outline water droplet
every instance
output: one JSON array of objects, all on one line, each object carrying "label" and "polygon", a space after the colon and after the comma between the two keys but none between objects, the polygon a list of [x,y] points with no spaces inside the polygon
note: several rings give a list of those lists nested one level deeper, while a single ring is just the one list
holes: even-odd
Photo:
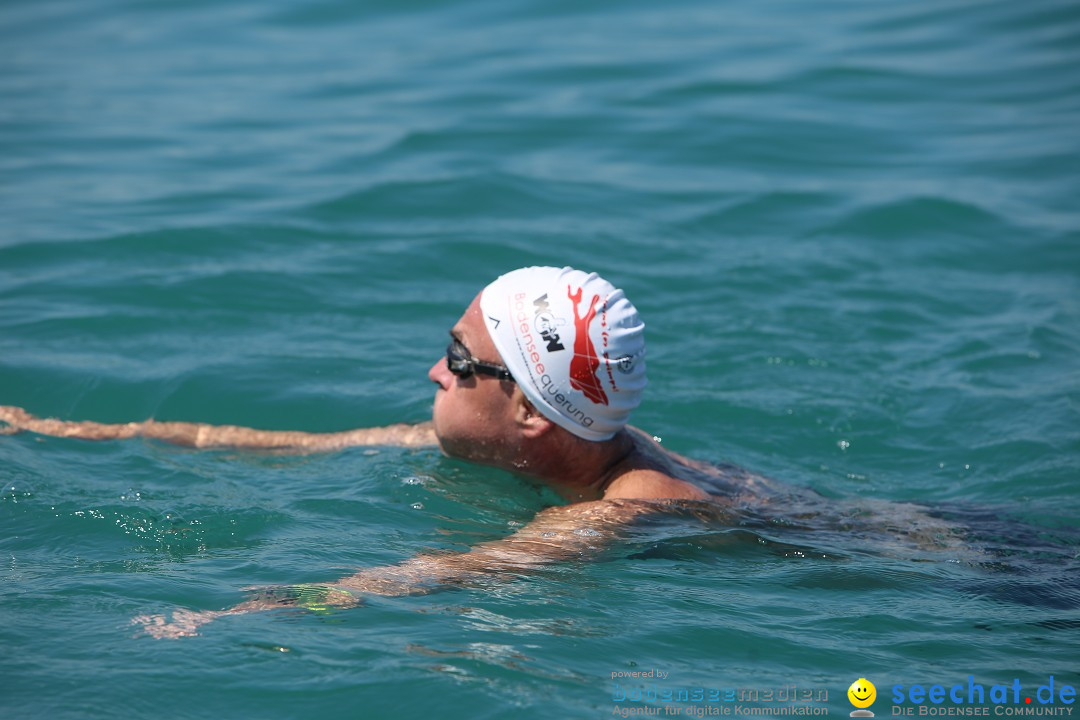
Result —
[{"label": "water droplet", "polygon": [[160,522],[166,525],[175,527],[184,524],[185,522],[184,518],[178,513],[174,511],[164,511],[159,517]]},{"label": "water droplet", "polygon": [[18,482],[5,485],[0,495],[6,498],[10,498],[13,502],[17,502],[21,499],[26,499],[31,498],[33,494],[31,488],[23,482]]}]

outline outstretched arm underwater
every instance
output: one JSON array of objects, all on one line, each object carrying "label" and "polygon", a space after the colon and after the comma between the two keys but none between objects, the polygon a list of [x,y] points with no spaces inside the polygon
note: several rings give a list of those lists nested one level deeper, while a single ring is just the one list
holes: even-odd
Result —
[{"label": "outstretched arm underwater", "polygon": [[359,605],[363,595],[398,596],[429,593],[437,590],[491,580],[509,580],[549,564],[593,555],[603,551],[636,517],[665,511],[669,503],[662,501],[626,500],[600,500],[550,508],[541,512],[529,524],[506,538],[479,544],[463,553],[421,555],[396,565],[365,569],[330,584],[267,588],[257,592],[254,597],[228,609],[216,611],[175,610],[170,615],[145,615],[134,618],[132,623],[142,626],[148,634],[158,638],[176,638],[198,634],[198,628],[220,617],[292,606],[319,612],[331,607],[345,608]]},{"label": "outstretched arm underwater", "polygon": [[298,431],[270,431],[230,425],[211,425],[202,423],[146,421],[122,424],[106,424],[89,421],[68,421],[37,417],[18,407],[0,405],[0,420],[8,425],[0,428],[0,434],[12,434],[22,431],[29,431],[44,435],[92,440],[109,440],[142,437],[157,439],[174,444],[199,448],[227,448],[306,451],[314,452],[339,450],[347,447],[372,445],[411,447],[435,446],[437,442],[430,421],[414,425],[398,424],[376,428],[366,428],[330,433],[313,433]]}]

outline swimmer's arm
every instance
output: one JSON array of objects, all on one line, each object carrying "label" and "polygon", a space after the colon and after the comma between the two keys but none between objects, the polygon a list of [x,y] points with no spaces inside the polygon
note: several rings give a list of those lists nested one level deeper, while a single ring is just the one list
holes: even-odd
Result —
[{"label": "swimmer's arm", "polygon": [[[546,565],[597,554],[638,516],[663,510],[663,504],[641,501],[602,500],[546,509],[526,526],[506,538],[477,545],[467,552],[437,555],[422,555],[396,565],[366,569],[324,587],[327,591],[318,604],[327,607],[350,607],[359,604],[358,594],[397,596],[429,593],[442,588],[460,586],[495,580],[510,580]],[[198,634],[198,628],[223,616],[278,609],[298,603],[273,592],[272,588],[231,608],[217,611],[175,610],[168,619],[163,615],[136,616],[132,622],[156,638],[176,638]]]},{"label": "swimmer's arm", "polygon": [[355,592],[394,596],[428,593],[446,586],[460,586],[488,580],[509,579],[553,563],[594,556],[605,548],[639,516],[663,511],[664,505],[657,502],[626,500],[600,500],[546,509],[527,525],[506,538],[479,544],[463,553],[421,555],[396,565],[366,569],[338,581],[337,586]]},{"label": "swimmer's arm", "polygon": [[0,428],[0,434],[12,434],[23,430],[45,435],[92,440],[108,440],[138,437],[152,438],[179,445],[201,448],[277,449],[286,450],[331,451],[356,446],[377,446],[424,447],[437,445],[431,421],[414,425],[402,424],[329,433],[313,433],[298,431],[270,431],[230,425],[212,425],[201,423],[148,421],[122,424],[106,424],[89,421],[67,421],[50,418],[39,418],[18,407],[0,405],[0,420],[8,425]]},{"label": "swimmer's arm", "polygon": [[160,639],[174,639],[198,634],[198,628],[221,617],[293,607],[321,610],[331,607],[352,607],[360,603],[352,593],[322,585],[317,607],[310,602],[299,602],[291,588],[265,588],[250,599],[224,610],[212,610],[202,611],[179,609],[173,611],[169,617],[163,614],[135,616],[130,624],[141,626],[147,634]]}]

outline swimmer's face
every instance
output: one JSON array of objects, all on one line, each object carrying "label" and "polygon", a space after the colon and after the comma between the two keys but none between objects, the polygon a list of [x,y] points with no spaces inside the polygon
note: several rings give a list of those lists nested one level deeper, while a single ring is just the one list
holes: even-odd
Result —
[{"label": "swimmer's face", "polygon": [[864,709],[873,704],[876,698],[876,689],[874,685],[864,678],[859,678],[848,688],[848,697],[850,702],[857,708]]},{"label": "swimmer's face", "polygon": [[[446,358],[442,355],[428,372],[429,378],[438,385],[433,406],[433,426],[441,448],[447,455],[492,464],[505,464],[513,453],[513,437],[507,431],[514,426],[513,399],[516,387],[512,381],[502,381],[492,376],[473,374],[466,378],[455,376],[447,366]],[[493,364],[501,364],[501,360],[484,324],[478,294],[451,331],[474,358]]]}]

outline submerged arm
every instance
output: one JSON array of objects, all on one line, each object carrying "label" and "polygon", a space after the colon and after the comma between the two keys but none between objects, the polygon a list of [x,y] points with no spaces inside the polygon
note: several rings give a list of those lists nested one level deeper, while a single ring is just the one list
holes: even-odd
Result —
[{"label": "submerged arm", "polygon": [[377,445],[410,447],[435,446],[436,439],[430,422],[414,425],[398,424],[377,428],[365,428],[333,433],[313,433],[298,431],[274,431],[227,425],[211,425],[202,423],[145,421],[136,423],[106,424],[89,421],[66,421],[49,418],[39,418],[18,407],[0,405],[0,420],[8,424],[0,430],[2,434],[29,431],[45,435],[93,440],[125,439],[135,437],[154,438],[175,444],[200,448],[293,449],[316,451],[329,451],[355,446]]},{"label": "submerged arm", "polygon": [[527,525],[506,538],[478,544],[466,552],[421,555],[396,565],[366,569],[338,581],[337,586],[359,592],[392,596],[427,593],[441,587],[464,585],[488,579],[510,579],[516,574],[523,574],[553,563],[592,556],[606,548],[636,517],[664,509],[662,503],[644,501],[600,500],[550,508],[541,512]]},{"label": "submerged arm", "polygon": [[479,544],[463,553],[421,555],[396,565],[370,568],[344,578],[331,585],[265,589],[249,600],[222,611],[174,611],[170,620],[161,615],[136,617],[133,621],[155,637],[172,638],[197,634],[197,628],[222,616],[297,606],[319,611],[329,607],[350,607],[359,604],[358,594],[393,596],[428,593],[439,589],[495,580],[509,580],[553,563],[595,555],[608,546],[633,519],[645,514],[663,511],[664,503],[647,501],[601,500],[545,509],[529,524],[506,538]]}]

